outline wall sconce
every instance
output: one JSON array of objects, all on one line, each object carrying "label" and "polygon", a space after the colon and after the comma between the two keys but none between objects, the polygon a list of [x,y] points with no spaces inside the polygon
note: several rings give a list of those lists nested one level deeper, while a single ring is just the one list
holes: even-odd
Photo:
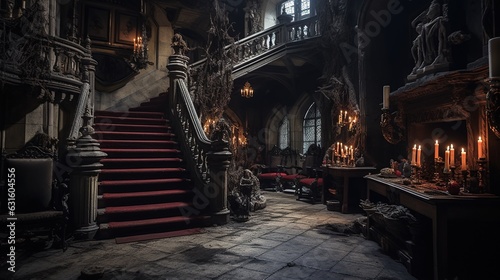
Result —
[{"label": "wall sconce", "polygon": [[486,98],[486,112],[490,129],[491,129],[498,138],[500,138],[500,37],[496,37],[489,40],[489,77],[488,81],[489,85],[489,89]]},{"label": "wall sconce", "polygon": [[131,67],[136,71],[144,69],[149,65],[153,65],[153,63],[148,60],[148,41],[145,24],[143,22],[142,27],[142,35],[134,39],[133,53],[130,60]]},{"label": "wall sconce", "polygon": [[241,96],[246,98],[250,98],[253,97],[253,89],[248,81],[244,84],[244,86],[241,90]]},{"label": "wall sconce", "polygon": [[382,133],[386,141],[392,144],[396,144],[403,140],[404,134],[404,128],[401,122],[401,116],[399,112],[391,113],[389,108],[389,104],[390,86],[384,86],[383,91],[383,104],[380,124]]}]

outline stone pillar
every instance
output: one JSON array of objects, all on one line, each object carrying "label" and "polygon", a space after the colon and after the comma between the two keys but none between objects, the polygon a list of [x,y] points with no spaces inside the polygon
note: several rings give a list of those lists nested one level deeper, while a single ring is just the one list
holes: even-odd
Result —
[{"label": "stone pillar", "polygon": [[228,176],[227,171],[231,160],[232,154],[229,150],[228,142],[222,139],[218,139],[212,142],[212,147],[211,151],[207,153],[207,162],[209,167],[210,173],[209,175],[211,179],[209,185],[209,190],[205,192],[210,202],[210,213],[212,220],[212,224],[216,224],[220,225],[228,223],[230,212],[227,206],[228,184]]},{"label": "stone pillar", "polygon": [[88,110],[82,118],[84,123],[80,130],[82,136],[76,140],[76,144],[74,148],[68,152],[67,159],[72,169],[70,177],[70,212],[72,219],[71,223],[75,230],[75,238],[82,240],[93,239],[98,229],[96,222],[97,212],[97,196],[98,192],[97,188],[98,184],[97,180],[102,166],[100,160],[108,155],[101,151],[96,140],[91,137],[93,133],[93,129],[89,124],[90,115]]}]

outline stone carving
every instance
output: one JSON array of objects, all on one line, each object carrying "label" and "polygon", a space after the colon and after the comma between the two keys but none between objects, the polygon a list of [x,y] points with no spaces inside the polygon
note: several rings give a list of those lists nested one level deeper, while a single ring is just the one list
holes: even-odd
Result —
[{"label": "stone carving", "polygon": [[177,33],[173,35],[171,46],[174,50],[174,54],[177,55],[185,55],[186,52],[190,50],[189,49],[186,42],[184,40],[180,34]]},{"label": "stone carving", "polygon": [[411,48],[411,52],[415,62],[415,66],[412,71],[407,77],[409,81],[413,81],[420,75],[445,69],[449,66],[449,52],[447,31],[448,17],[448,4],[440,4],[438,0],[433,0],[428,8],[424,11],[412,21],[412,26],[417,33],[416,37]]},{"label": "stone carving", "polygon": [[241,222],[249,220],[250,211],[255,211],[266,207],[266,199],[260,192],[260,184],[258,178],[249,169],[239,170],[240,176],[238,183],[234,185],[229,195],[229,200],[230,208],[233,214],[234,219]]},{"label": "stone carving", "polygon": [[247,12],[248,20],[247,25],[248,23],[248,30],[247,35],[250,35],[258,32],[262,30],[263,29],[261,25],[260,6],[258,1],[250,1],[248,5]]}]

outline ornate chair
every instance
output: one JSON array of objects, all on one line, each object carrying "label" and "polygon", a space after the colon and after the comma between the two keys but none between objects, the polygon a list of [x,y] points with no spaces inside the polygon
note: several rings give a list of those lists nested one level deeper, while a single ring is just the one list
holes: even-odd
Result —
[{"label": "ornate chair", "polygon": [[308,198],[314,203],[319,199],[321,199],[323,184],[323,176],[321,168],[322,150],[320,146],[313,144],[308,148],[306,159],[304,165],[305,172],[301,172],[302,177],[297,176],[295,180],[295,189],[296,199],[299,200],[302,198]]},{"label": "ornate chair", "polygon": [[279,147],[275,145],[271,150],[269,156],[270,158],[269,162],[271,163],[267,166],[262,166],[257,176],[259,180],[261,189],[268,190],[282,191],[281,185],[281,181],[280,180],[281,176],[287,175],[283,168],[283,158],[282,151]]},{"label": "ornate chair", "polygon": [[7,225],[15,219],[16,238],[25,237],[28,241],[35,236],[48,236],[47,240],[44,245],[45,249],[51,247],[56,236],[60,239],[62,249],[66,250],[65,235],[66,224],[68,219],[67,196],[68,191],[66,184],[59,184],[53,175],[55,154],[37,146],[27,145],[19,151],[6,156],[4,164],[4,185],[2,189],[2,197],[0,215],[0,225],[3,230],[8,229]]}]

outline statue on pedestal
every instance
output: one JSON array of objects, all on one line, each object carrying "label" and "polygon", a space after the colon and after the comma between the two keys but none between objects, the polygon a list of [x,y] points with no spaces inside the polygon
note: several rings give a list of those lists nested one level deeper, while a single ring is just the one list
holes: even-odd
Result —
[{"label": "statue on pedestal", "polygon": [[412,25],[418,34],[413,42],[411,50],[415,62],[415,66],[412,71],[408,76],[409,81],[415,80],[419,74],[427,73],[448,68],[449,64],[449,50],[447,42],[448,4],[440,4],[438,0],[433,0],[428,8],[424,11],[412,21]]}]

